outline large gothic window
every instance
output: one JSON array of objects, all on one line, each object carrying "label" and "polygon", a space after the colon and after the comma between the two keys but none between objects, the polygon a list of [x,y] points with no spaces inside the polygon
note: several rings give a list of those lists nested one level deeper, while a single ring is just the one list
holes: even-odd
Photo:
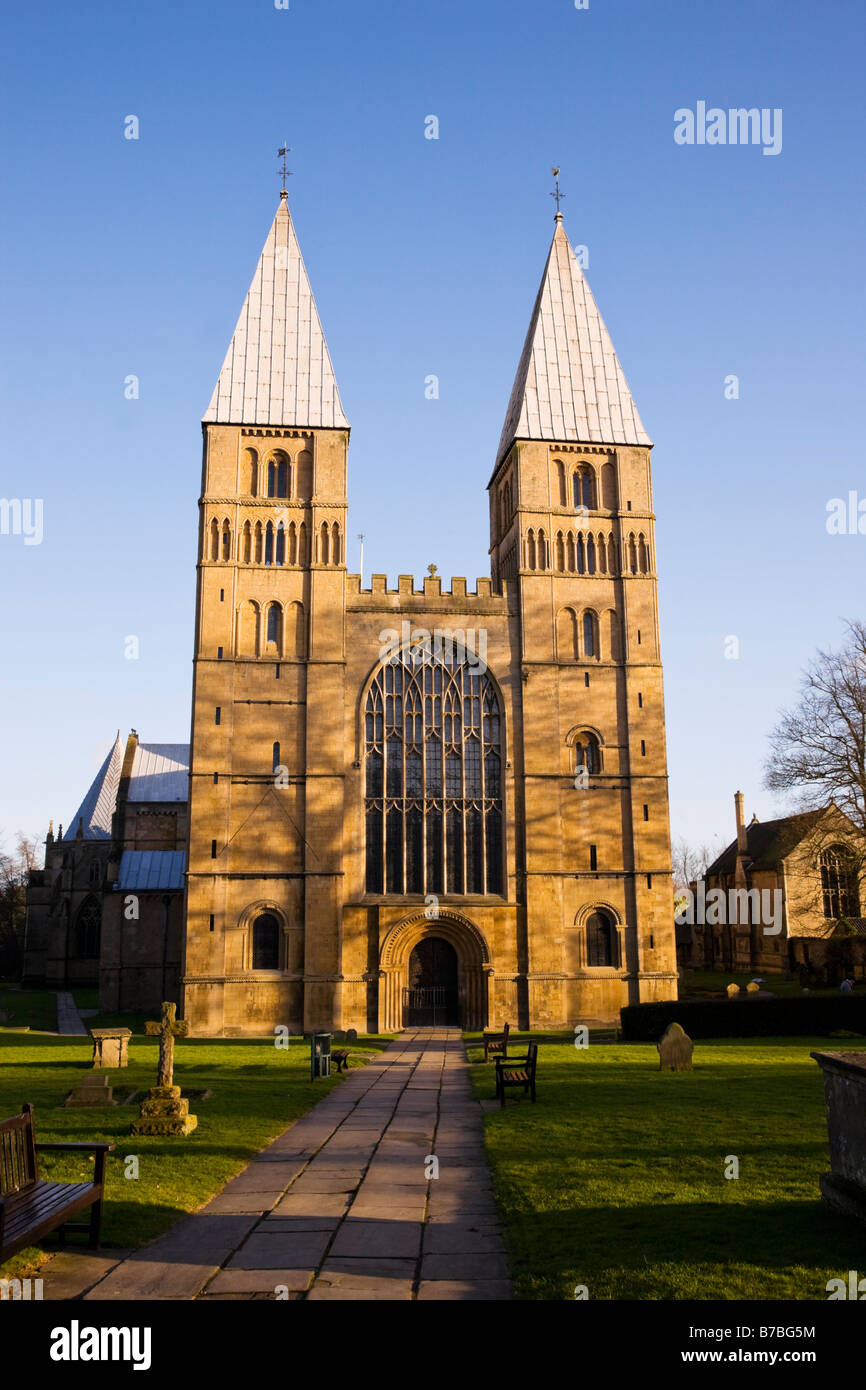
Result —
[{"label": "large gothic window", "polygon": [[825,917],[835,919],[859,915],[859,896],[855,861],[850,851],[843,845],[833,845],[821,854],[819,860],[822,887],[823,913]]},{"label": "large gothic window", "polygon": [[492,681],[457,647],[440,654],[432,643],[391,659],[379,671],[368,694],[365,715],[367,892],[395,894],[477,894],[502,892],[502,766],[500,706]]}]

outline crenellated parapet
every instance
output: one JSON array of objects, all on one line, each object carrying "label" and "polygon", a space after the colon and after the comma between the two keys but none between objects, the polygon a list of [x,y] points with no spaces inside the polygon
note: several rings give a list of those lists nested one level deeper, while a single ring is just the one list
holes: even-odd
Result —
[{"label": "crenellated parapet", "polygon": [[474,614],[480,616],[505,616],[516,610],[518,599],[517,584],[505,581],[499,591],[494,591],[490,577],[480,577],[475,580],[475,590],[468,590],[466,576],[453,576],[449,588],[443,588],[440,576],[425,576],[421,586],[417,586],[413,575],[398,575],[397,588],[389,587],[387,574],[372,574],[369,588],[361,588],[361,576],[349,573],[346,577],[346,606],[348,611],[377,611],[390,608],[396,611],[443,612]]}]

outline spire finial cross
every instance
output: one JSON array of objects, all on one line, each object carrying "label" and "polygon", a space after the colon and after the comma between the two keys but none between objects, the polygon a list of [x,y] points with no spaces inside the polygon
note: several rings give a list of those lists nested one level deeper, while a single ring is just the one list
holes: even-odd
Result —
[{"label": "spire finial cross", "polygon": [[561,219],[560,203],[566,195],[560,193],[559,180],[560,167],[552,167],[551,172],[555,181],[555,190],[549,195],[555,198],[556,202],[556,217]]},{"label": "spire finial cross", "polygon": [[292,172],[287,169],[287,156],[291,148],[284,141],[284,145],[278,149],[278,155],[282,161],[279,171],[282,181],[281,196],[287,196],[287,188],[286,183],[287,177],[291,176]]}]

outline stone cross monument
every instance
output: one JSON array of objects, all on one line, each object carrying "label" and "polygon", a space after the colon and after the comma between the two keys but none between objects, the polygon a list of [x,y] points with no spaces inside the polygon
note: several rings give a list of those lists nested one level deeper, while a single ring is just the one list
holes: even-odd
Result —
[{"label": "stone cross monument", "polygon": [[159,1037],[159,1055],[157,1085],[149,1090],[147,1097],[141,1102],[140,1117],[130,1126],[130,1133],[138,1135],[157,1135],[186,1136],[197,1127],[197,1117],[189,1114],[189,1101],[181,1098],[181,1087],[173,1085],[174,1038],[188,1035],[188,1022],[176,1019],[176,1004],[164,1001],[160,1021],[147,1021],[146,1034]]}]

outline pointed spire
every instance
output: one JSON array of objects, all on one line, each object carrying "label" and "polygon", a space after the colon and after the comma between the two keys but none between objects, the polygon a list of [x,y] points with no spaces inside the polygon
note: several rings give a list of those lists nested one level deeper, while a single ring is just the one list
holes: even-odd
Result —
[{"label": "pointed spire", "polygon": [[497,454],[497,465],[516,439],[590,443],[650,445],[607,330],[563,226],[562,214],[557,208],[554,234],[516,375]]},{"label": "pointed spire", "polygon": [[332,363],[289,210],[287,194],[284,189],[205,416],[204,422],[257,425],[349,428],[341,404]]}]

